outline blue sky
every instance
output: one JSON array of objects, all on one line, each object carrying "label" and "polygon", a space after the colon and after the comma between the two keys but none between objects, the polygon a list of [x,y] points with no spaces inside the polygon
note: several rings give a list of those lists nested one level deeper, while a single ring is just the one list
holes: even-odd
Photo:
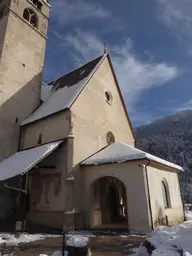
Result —
[{"label": "blue sky", "polygon": [[48,82],[66,73],[90,60],[103,54],[104,42],[107,41],[108,51],[110,54],[133,126],[137,126],[142,124],[146,124],[160,117],[172,114],[178,111],[192,108],[192,5],[192,0],[121,0],[117,1],[113,0],[108,0],[104,1],[100,0],[49,0],[52,7],[51,16],[49,26],[48,41],[45,62],[44,77],[44,81]]}]

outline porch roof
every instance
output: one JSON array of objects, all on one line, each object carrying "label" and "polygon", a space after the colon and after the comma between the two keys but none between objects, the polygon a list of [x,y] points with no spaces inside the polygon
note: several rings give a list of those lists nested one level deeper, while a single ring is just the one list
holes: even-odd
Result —
[{"label": "porch roof", "polygon": [[81,165],[99,165],[113,163],[121,163],[129,161],[147,159],[160,164],[173,168],[178,170],[183,171],[183,168],[180,166],[160,158],[133,147],[124,143],[120,142],[118,142],[109,145],[97,152],[93,155],[89,157],[82,162],[81,161]]},{"label": "porch roof", "polygon": [[26,150],[20,151],[16,153],[8,158],[0,162],[0,181],[1,181],[14,177],[18,175],[23,175],[33,168],[34,166],[40,162],[55,150],[63,141],[61,140],[59,141],[58,141],[46,144],[33,148]]}]

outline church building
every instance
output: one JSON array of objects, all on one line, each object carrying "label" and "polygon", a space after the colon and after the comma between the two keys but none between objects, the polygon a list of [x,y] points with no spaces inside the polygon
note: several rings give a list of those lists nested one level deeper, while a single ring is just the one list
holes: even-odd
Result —
[{"label": "church building", "polygon": [[47,85],[42,82],[42,76],[47,37],[48,23],[51,6],[46,0],[0,0],[0,150],[0,230],[6,229],[6,225],[12,221],[14,226],[20,222],[23,224],[22,228],[33,227],[42,227],[53,230],[96,229],[121,229],[141,233],[147,233],[159,225],[171,225],[183,222],[184,214],[178,175],[183,169],[179,166],[142,151],[136,148],[136,139],[109,54],[106,53],[65,75],[52,81]]}]

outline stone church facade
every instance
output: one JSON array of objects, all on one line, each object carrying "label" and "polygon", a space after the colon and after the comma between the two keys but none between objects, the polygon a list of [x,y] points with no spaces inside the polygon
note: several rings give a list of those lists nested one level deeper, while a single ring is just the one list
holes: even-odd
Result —
[{"label": "stone church facade", "polygon": [[49,14],[51,6],[46,0],[0,0],[0,140],[1,144],[0,153],[0,188],[1,192],[0,203],[0,227],[8,215],[15,217],[14,221],[25,220],[29,226],[42,226],[47,228],[65,230],[95,228],[125,228],[131,231],[146,233],[158,225],[164,224],[170,225],[182,222],[184,215],[178,178],[178,172],[183,171],[181,167],[146,153],[135,148],[135,139],[133,129],[123,99],[110,56],[106,54],[53,81],[48,85],[42,84],[42,75],[47,36]]}]

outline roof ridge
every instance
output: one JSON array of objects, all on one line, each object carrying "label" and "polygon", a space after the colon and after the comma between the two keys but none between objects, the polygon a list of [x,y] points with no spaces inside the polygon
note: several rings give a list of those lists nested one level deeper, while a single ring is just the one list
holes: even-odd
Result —
[{"label": "roof ridge", "polygon": [[[92,70],[89,75],[88,75],[86,80],[77,94],[76,97],[74,97],[69,107],[71,107],[76,100],[84,89],[85,87],[93,76],[97,70],[100,66],[103,61],[107,55],[108,54],[105,54],[100,57],[101,59],[99,61]],[[94,60],[92,61],[94,61],[98,59],[100,58],[98,58]],[[86,64],[92,63],[90,62]]]},{"label": "roof ridge", "polygon": [[48,83],[48,85],[52,85],[53,86],[52,90],[54,90],[54,83],[56,83],[60,78],[61,80],[61,78],[73,73],[74,72],[78,70],[91,63],[92,62],[93,62],[100,58],[102,59],[102,57],[106,54],[102,55],[85,63],[86,64],[80,65],[80,66],[76,68],[71,71],[70,71],[54,80]]}]

